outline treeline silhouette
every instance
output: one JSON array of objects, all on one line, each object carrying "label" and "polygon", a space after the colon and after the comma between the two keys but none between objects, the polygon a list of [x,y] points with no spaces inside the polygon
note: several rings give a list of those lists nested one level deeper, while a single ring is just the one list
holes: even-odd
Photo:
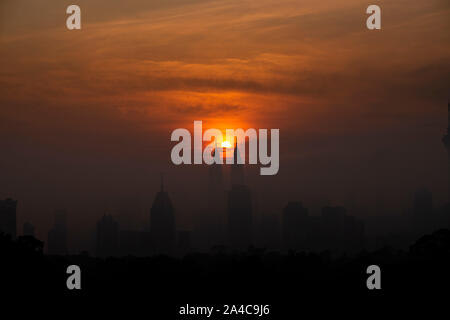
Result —
[{"label": "treeline silhouette", "polygon": [[[334,256],[328,251],[318,253],[292,252],[285,254],[250,247],[246,252],[234,253],[227,252],[220,247],[214,249],[209,253],[193,253],[180,258],[176,258],[160,255],[146,257],[99,258],[90,256],[86,253],[63,256],[43,254],[43,243],[30,236],[22,236],[14,240],[4,234],[0,234],[1,276],[2,289],[12,292],[42,292],[59,295],[122,294],[131,295],[145,292],[172,303],[187,303],[186,298],[220,302],[242,299],[248,301],[249,297],[259,303],[273,300],[285,302],[305,294],[312,296],[336,292],[348,294],[352,296],[375,294],[366,288],[367,266],[374,264],[380,266],[382,274],[382,291],[384,295],[411,294],[421,294],[447,288],[450,283],[450,230],[442,229],[433,233],[422,236],[405,251],[394,250],[388,247],[372,252],[363,251],[353,256],[342,255]],[[82,289],[70,291],[66,286],[66,268],[73,264],[80,266],[82,273],[81,279]]]}]

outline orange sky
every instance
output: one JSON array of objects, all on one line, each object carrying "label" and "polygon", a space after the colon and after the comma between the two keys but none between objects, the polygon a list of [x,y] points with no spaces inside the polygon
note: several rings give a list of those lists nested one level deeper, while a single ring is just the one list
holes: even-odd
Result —
[{"label": "orange sky", "polygon": [[[387,97],[401,103],[405,98],[429,101],[429,89],[436,91],[435,102],[445,96],[449,70],[449,7],[447,1],[377,1],[383,9],[383,28],[381,32],[369,32],[365,27],[365,3],[360,1],[194,1],[127,1],[127,5],[109,1],[78,1],[82,11],[82,30],[72,32],[65,29],[65,1],[46,1],[30,4],[26,1],[6,1],[2,4],[1,41],[2,71],[0,80],[2,104],[14,103],[27,106],[26,114],[40,108],[35,104],[42,104],[51,109],[70,109],[89,108],[89,112],[107,113],[107,116],[142,122],[144,126],[162,126],[166,129],[178,124],[191,123],[193,119],[243,123],[253,126],[298,126],[290,123],[293,117],[302,118],[301,126],[318,127],[316,121],[337,104],[341,114],[359,118],[368,112],[386,116],[399,116],[406,112],[421,112],[420,107],[411,104],[381,107]],[[2,110],[2,116],[18,117],[13,110]]]},{"label": "orange sky", "polygon": [[[179,126],[192,130],[193,120],[203,120],[206,127],[280,128],[282,150],[280,177],[305,179],[304,173],[296,169],[303,160],[311,175],[318,175],[317,159],[338,159],[363,163],[365,159],[393,153],[388,175],[399,170],[406,159],[416,158],[407,170],[418,172],[415,183],[434,184],[446,162],[442,158],[445,153],[439,139],[446,127],[446,107],[449,96],[450,70],[450,6],[447,0],[407,0],[391,1],[243,0],[209,1],[180,0],[76,1],[82,11],[82,31],[68,31],[65,26],[65,10],[71,1],[37,1],[3,0],[0,4],[0,137],[4,141],[2,147],[20,146],[9,159],[1,159],[6,166],[24,158],[29,146],[44,158],[56,150],[64,150],[69,157],[87,153],[110,159],[160,159],[167,162],[170,132]],[[382,31],[368,31],[365,26],[365,9],[371,3],[382,7]],[[7,176],[20,175],[21,168],[17,165],[17,171],[2,172]],[[12,182],[0,190],[6,193],[17,184]],[[437,171],[421,170],[425,165],[434,165]],[[436,189],[443,192],[444,181],[439,180]],[[355,174],[366,172],[362,164]]]}]

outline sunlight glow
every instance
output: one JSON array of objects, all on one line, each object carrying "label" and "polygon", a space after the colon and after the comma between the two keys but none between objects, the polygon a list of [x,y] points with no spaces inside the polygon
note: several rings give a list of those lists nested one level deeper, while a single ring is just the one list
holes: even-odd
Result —
[{"label": "sunlight glow", "polygon": [[222,148],[231,148],[231,143],[228,141],[223,141],[222,144]]}]

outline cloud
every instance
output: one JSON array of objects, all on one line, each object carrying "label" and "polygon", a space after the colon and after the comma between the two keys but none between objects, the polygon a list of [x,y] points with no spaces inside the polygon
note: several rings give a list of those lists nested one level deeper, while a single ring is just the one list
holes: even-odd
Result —
[{"label": "cloud", "polygon": [[[27,6],[25,2],[4,1],[1,12],[12,12],[3,20],[0,53],[4,62],[0,76],[0,102],[6,106],[0,113],[9,119],[26,118],[28,114],[10,110],[16,104],[26,105],[36,113],[64,109],[74,112],[89,110],[95,116],[139,123],[144,119],[163,122],[179,121],[188,116],[216,117],[230,115],[258,120],[282,119],[285,126],[293,126],[297,117],[311,117],[311,127],[328,111],[338,106],[342,117],[351,122],[366,114],[400,115],[410,111],[419,116],[425,105],[435,105],[448,97],[449,63],[449,32],[442,28],[448,24],[448,7],[441,1],[421,1],[379,2],[383,9],[383,30],[377,33],[365,30],[365,7],[358,1],[260,1],[256,7],[253,1],[135,1],[126,4],[112,1],[80,2],[85,23],[81,32],[73,33],[66,30],[59,14],[64,4],[44,1],[39,5],[34,3]],[[274,109],[291,116],[274,116]],[[41,13],[46,15],[46,22],[39,24]]]}]

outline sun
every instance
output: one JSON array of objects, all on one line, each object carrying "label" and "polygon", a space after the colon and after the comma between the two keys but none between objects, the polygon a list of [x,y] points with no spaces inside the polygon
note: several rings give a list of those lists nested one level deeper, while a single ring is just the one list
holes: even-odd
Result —
[{"label": "sun", "polygon": [[231,148],[231,143],[228,141],[223,141],[222,144],[222,148]]}]

